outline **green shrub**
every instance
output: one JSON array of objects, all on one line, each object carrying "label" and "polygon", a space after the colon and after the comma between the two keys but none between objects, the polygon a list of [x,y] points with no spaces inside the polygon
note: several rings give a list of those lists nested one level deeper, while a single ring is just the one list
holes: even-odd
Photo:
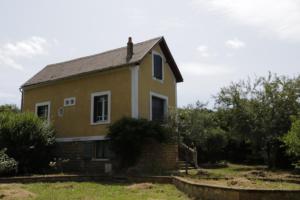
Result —
[{"label": "green shrub", "polygon": [[40,119],[32,113],[20,113],[4,112],[0,114],[0,149],[6,148],[8,156],[13,158],[18,161],[18,168],[20,172],[40,172],[46,167],[47,167],[51,158],[51,148],[55,142],[54,131],[52,127],[46,122]]},{"label": "green shrub", "polygon": [[15,174],[17,171],[17,162],[12,158],[11,158],[5,153],[6,149],[4,149],[0,151],[0,175],[8,175]]},{"label": "green shrub", "polygon": [[116,154],[120,162],[120,167],[125,168],[132,166],[135,164],[141,153],[143,145],[150,139],[152,139],[162,143],[163,142],[167,142],[170,138],[168,134],[169,132],[167,129],[157,122],[151,121],[144,119],[136,119],[125,117],[112,124],[109,128],[109,132],[107,136],[111,139],[111,147],[112,151]]},{"label": "green shrub", "polygon": [[0,113],[3,112],[12,112],[16,113],[20,112],[20,110],[16,105],[12,104],[7,104],[3,105],[0,105]]}]

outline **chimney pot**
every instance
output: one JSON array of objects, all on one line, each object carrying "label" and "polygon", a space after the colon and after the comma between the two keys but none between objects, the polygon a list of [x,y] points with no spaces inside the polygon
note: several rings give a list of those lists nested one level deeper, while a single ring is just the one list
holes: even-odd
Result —
[{"label": "chimney pot", "polygon": [[127,58],[126,56],[127,62],[132,58],[133,54],[133,45],[132,38],[130,37],[128,38],[127,49]]}]

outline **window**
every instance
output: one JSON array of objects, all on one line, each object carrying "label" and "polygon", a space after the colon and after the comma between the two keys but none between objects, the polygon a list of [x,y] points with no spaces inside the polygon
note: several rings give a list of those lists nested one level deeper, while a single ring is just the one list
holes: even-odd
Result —
[{"label": "window", "polygon": [[110,123],[110,92],[108,91],[104,92],[92,93],[91,104],[91,124],[99,124]]},{"label": "window", "polygon": [[76,104],[76,98],[74,97],[68,97],[70,98],[65,98],[64,101],[64,106],[72,106]]},{"label": "window", "polygon": [[153,74],[153,78],[157,80],[163,80],[163,61],[162,57],[158,54],[157,53],[153,53],[153,70],[152,68]]},{"label": "window", "polygon": [[99,140],[101,141],[97,141],[95,145],[95,158],[98,159],[106,159],[111,157],[110,144],[109,140]]},{"label": "window", "polygon": [[150,98],[151,96],[150,104],[151,102],[151,108],[150,112],[151,114],[150,119],[153,120],[160,121],[164,121],[166,117],[167,111],[168,98],[165,96],[157,94],[151,93]]},{"label": "window", "polygon": [[41,103],[37,103],[36,106],[36,111],[35,111],[37,116],[42,119],[48,121],[49,121],[50,117],[50,102],[43,102]]},{"label": "window", "polygon": [[84,159],[89,159],[87,160],[94,159],[108,159],[112,158],[114,154],[112,152],[110,149],[110,140],[95,140],[91,141],[85,141],[83,144],[83,155]]}]

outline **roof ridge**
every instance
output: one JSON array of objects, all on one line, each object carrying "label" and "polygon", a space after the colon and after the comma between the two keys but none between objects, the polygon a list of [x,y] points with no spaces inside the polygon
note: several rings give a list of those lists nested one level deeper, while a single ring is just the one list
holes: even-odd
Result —
[{"label": "roof ridge", "polygon": [[[109,53],[114,51],[122,49],[127,47],[128,46],[124,46],[120,47],[113,49],[101,52],[102,53],[98,53],[90,55],[77,58],[76,58],[69,60],[55,63],[47,65],[46,67],[52,67],[58,64],[63,64],[76,61],[85,59],[96,56]],[[132,44],[135,46],[136,45],[140,45],[144,43],[163,38],[163,36],[158,36],[160,37],[157,37],[150,39],[140,42]]]}]

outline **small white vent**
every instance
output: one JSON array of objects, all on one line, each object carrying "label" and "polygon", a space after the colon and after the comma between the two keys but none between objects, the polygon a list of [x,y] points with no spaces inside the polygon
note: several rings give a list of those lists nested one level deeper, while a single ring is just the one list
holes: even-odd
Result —
[{"label": "small white vent", "polygon": [[112,171],[112,164],[110,163],[105,163],[105,173],[111,173]]},{"label": "small white vent", "polygon": [[70,98],[65,98],[64,101],[64,106],[72,106],[76,104],[76,98],[74,97],[68,97]]}]

